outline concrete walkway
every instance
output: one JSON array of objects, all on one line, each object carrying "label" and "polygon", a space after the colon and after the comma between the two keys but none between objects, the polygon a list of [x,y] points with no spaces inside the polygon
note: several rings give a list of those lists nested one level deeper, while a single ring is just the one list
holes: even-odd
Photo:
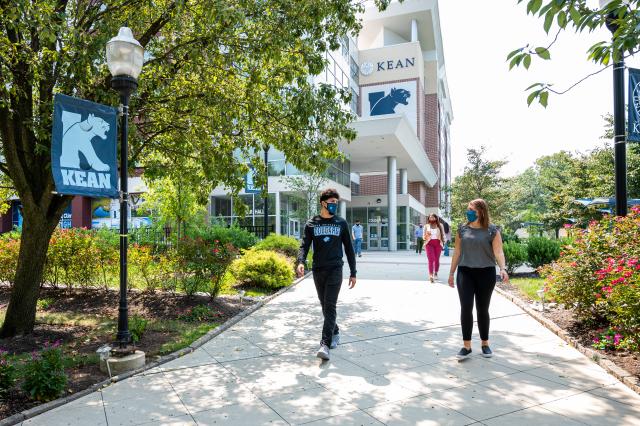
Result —
[{"label": "concrete walkway", "polygon": [[[189,355],[113,385],[23,423],[27,425],[129,425],[142,424],[187,425],[232,424],[236,425],[289,424],[338,425],[458,425],[475,424],[498,425],[640,425],[640,397],[496,293],[491,304],[493,359],[478,356],[479,342],[474,334],[474,355],[460,364],[453,355],[461,348],[457,291],[443,283],[427,284],[426,259],[413,253],[366,253],[359,261],[359,279],[355,290],[342,289],[338,315],[343,344],[331,353],[331,360],[322,364],[315,356],[320,335],[320,310],[310,278]],[[445,280],[449,265],[442,265],[441,276]]]}]

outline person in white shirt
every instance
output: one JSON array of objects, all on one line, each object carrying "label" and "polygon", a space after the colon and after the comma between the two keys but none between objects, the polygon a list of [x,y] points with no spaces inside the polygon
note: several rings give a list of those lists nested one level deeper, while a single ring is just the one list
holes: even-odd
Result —
[{"label": "person in white shirt", "polygon": [[428,262],[429,278],[430,282],[434,282],[438,275],[440,265],[439,260],[441,252],[444,246],[444,230],[442,225],[439,220],[438,216],[432,213],[428,218],[428,224],[424,230],[424,241],[426,241],[426,251]]}]

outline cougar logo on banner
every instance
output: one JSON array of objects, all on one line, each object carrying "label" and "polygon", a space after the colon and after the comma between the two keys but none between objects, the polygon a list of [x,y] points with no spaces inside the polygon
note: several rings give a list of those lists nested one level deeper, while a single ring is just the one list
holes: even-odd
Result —
[{"label": "cougar logo on banner", "polygon": [[54,118],[51,155],[53,175],[58,193],[65,194],[115,198],[118,194],[117,181],[116,150],[117,112],[115,108],[63,95],[56,95],[54,106]]}]

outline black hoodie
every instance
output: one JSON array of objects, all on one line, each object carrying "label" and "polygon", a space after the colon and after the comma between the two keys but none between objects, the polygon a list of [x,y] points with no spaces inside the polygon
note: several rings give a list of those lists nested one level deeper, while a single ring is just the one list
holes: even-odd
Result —
[{"label": "black hoodie", "polygon": [[318,215],[308,221],[305,226],[303,239],[300,248],[298,258],[298,263],[306,266],[306,260],[311,243],[313,242],[313,270],[342,266],[343,264],[343,244],[345,250],[350,269],[350,277],[356,277],[356,260],[351,238],[346,220],[338,216],[334,216],[330,218],[324,218]]}]

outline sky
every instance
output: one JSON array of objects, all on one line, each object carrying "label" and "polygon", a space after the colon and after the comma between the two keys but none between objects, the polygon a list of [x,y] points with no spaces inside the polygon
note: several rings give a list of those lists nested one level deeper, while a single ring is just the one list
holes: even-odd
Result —
[{"label": "sky", "polygon": [[[609,39],[612,35],[606,28],[590,33],[575,34],[572,29],[561,33],[558,41],[551,49],[551,61],[534,59],[528,71],[523,68],[508,69],[506,58],[510,51],[528,44],[532,46],[547,46],[555,36],[554,28],[547,36],[542,28],[543,20],[526,14],[526,0],[519,5],[517,0],[440,0],[440,17],[446,70],[454,117],[451,127],[452,161],[453,178],[462,174],[466,161],[466,149],[486,145],[489,159],[503,159],[509,162],[503,169],[503,176],[513,176],[533,165],[535,159],[561,150],[586,151],[604,143],[600,138],[604,130],[604,121],[601,116],[613,110],[612,73],[611,67],[590,78],[564,95],[550,95],[547,109],[536,103],[527,108],[525,88],[536,82],[551,82],[556,90],[564,90],[585,76],[602,68],[587,60],[587,49],[596,42]],[[640,68],[640,58],[629,58],[625,65]]]}]

